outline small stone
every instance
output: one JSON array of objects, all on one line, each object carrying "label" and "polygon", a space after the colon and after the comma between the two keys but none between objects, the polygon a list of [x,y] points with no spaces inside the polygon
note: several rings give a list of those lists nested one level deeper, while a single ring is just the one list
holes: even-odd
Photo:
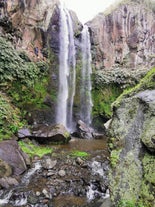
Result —
[{"label": "small stone", "polygon": [[46,189],[43,189],[42,193],[44,194],[46,198],[50,198],[51,200],[51,195],[49,193]]},{"label": "small stone", "polygon": [[49,158],[45,159],[43,163],[43,167],[46,169],[50,169],[54,168],[57,163],[57,160],[54,160],[54,161]]},{"label": "small stone", "polygon": [[67,173],[63,170],[61,170],[58,172],[59,176],[64,177],[66,174]]},{"label": "small stone", "polygon": [[39,197],[41,194],[38,190],[36,193],[36,197],[37,195]]},{"label": "small stone", "polygon": [[77,157],[76,162],[77,164],[82,165],[84,164],[84,161],[79,157]]}]

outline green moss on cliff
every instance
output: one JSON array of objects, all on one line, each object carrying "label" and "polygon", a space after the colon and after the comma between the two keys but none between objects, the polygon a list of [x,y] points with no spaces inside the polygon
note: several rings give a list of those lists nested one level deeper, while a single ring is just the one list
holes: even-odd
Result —
[{"label": "green moss on cliff", "polygon": [[155,200],[154,202],[155,194],[155,158],[154,156],[147,153],[146,153],[142,161],[144,173],[144,177],[142,182],[141,191],[141,196],[140,194],[141,199],[145,205],[145,206],[150,207],[155,206]]},{"label": "green moss on cliff", "polygon": [[119,107],[120,103],[121,103],[122,99],[129,97],[130,97],[141,91],[143,91],[149,89],[154,89],[155,87],[155,68],[152,68],[146,75],[145,77],[141,79],[140,83],[138,84],[134,87],[124,90],[124,91],[117,99],[113,104],[113,107]]}]

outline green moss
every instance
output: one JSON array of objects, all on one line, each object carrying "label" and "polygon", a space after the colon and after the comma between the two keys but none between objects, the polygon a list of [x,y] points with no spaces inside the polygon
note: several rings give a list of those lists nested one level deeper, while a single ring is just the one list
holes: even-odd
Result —
[{"label": "green moss", "polygon": [[93,116],[102,116],[107,119],[109,119],[110,118],[112,114],[112,110],[111,105],[121,93],[122,91],[118,85],[112,84],[108,84],[110,85],[105,85],[101,87],[103,88],[94,88],[92,92],[93,104]]},{"label": "green moss", "polygon": [[148,207],[144,205],[140,202],[137,203],[137,202],[130,200],[121,200],[117,206],[118,207]]},{"label": "green moss", "polygon": [[113,104],[113,107],[119,107],[120,104],[122,100],[123,99],[127,97],[130,97],[141,91],[147,90],[150,89],[154,89],[155,87],[155,68],[152,68],[146,75],[145,77],[141,79],[140,83],[135,86],[135,87],[124,90],[123,92],[117,99]]},{"label": "green moss", "polygon": [[70,155],[74,157],[81,157],[85,158],[89,156],[90,155],[86,152],[82,151],[73,151]]},{"label": "green moss", "polygon": [[114,167],[118,164],[120,154],[121,150],[113,150],[111,151],[110,160],[111,166]]},{"label": "green moss", "polygon": [[147,182],[148,181],[150,183],[155,185],[155,157],[148,154],[146,154],[143,159],[143,166],[145,175],[144,176]]},{"label": "green moss", "polygon": [[30,141],[29,142],[19,141],[19,143],[18,141],[19,145],[23,151],[29,155],[30,157],[37,156],[42,157],[47,154],[51,154],[53,150],[52,148],[48,147],[41,146],[35,145]]}]

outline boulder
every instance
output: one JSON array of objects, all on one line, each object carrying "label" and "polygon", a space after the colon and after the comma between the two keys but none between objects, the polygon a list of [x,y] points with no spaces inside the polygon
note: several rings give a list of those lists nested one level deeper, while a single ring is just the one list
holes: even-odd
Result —
[{"label": "boulder", "polygon": [[60,124],[58,124],[54,125],[46,126],[48,125],[42,125],[34,126],[32,130],[31,137],[33,139],[34,139],[41,144],[47,144],[56,142],[61,143],[66,143],[71,139],[70,134],[64,126]]},{"label": "boulder", "polygon": [[6,140],[8,141],[4,141],[0,142],[0,159],[2,160],[1,165],[2,165],[6,168],[5,169],[4,175],[9,176],[11,175],[11,168],[12,170],[12,174],[15,175],[20,175],[27,170],[27,165],[31,164],[30,163],[30,161],[28,157],[19,147],[17,141],[13,140]]},{"label": "boulder", "polygon": [[73,135],[77,134],[76,135],[76,137],[77,137],[85,139],[89,139],[93,138],[93,132],[94,130],[85,124],[83,121],[79,120],[77,124],[77,133],[76,131]]}]

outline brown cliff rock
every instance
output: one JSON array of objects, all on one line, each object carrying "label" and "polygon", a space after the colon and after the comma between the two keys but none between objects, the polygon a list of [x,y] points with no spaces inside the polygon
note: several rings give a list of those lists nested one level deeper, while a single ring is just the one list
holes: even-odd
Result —
[{"label": "brown cliff rock", "polygon": [[[1,12],[0,23],[0,31],[6,36],[7,36],[6,32],[11,33],[11,37],[14,44],[17,49],[21,49],[26,51],[31,58],[36,59],[36,56],[34,53],[34,48],[38,48],[38,56],[37,58],[43,58],[42,52],[41,52],[44,46],[44,33],[46,33],[55,7],[55,5],[59,3],[59,0],[50,0],[52,1],[44,0],[8,0],[7,3],[6,11],[4,13],[4,7],[0,8]],[[11,30],[12,31],[8,31],[8,28],[10,24]],[[4,27],[4,22],[6,22],[6,27]]]},{"label": "brown cliff rock", "polygon": [[92,41],[93,59],[94,67],[97,69],[106,69],[114,67],[130,68],[131,69],[151,66],[155,64],[155,15],[153,12],[153,8],[149,8],[146,4],[141,2],[128,0],[124,4],[122,3],[109,14],[99,14],[91,21],[87,23],[91,29]]}]

